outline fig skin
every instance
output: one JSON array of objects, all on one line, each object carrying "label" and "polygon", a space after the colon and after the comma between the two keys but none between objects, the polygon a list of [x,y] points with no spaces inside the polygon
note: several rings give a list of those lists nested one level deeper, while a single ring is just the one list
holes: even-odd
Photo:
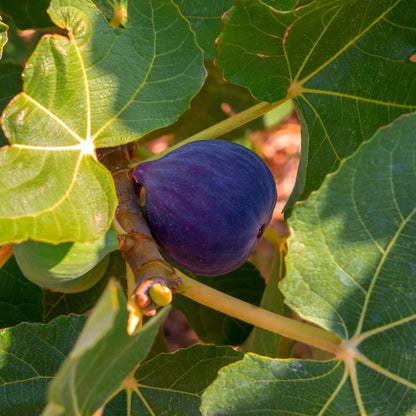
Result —
[{"label": "fig skin", "polygon": [[155,240],[164,254],[178,266],[196,274],[210,276],[225,274],[241,266],[250,256],[271,220],[277,197],[275,181],[269,169],[260,157],[244,146],[223,140],[202,140],[188,143],[174,150],[159,159],[140,163],[133,168],[133,177],[137,183],[145,188],[145,212],[149,227]]},{"label": "fig skin", "polygon": [[66,293],[75,293],[87,290],[97,283],[103,276],[107,268],[109,260],[107,255],[118,249],[119,243],[118,234],[109,229],[104,237],[94,241],[85,243],[75,242],[68,242],[55,245],[31,240],[18,244],[13,244],[13,253],[21,271],[27,279],[40,286],[55,291]]}]

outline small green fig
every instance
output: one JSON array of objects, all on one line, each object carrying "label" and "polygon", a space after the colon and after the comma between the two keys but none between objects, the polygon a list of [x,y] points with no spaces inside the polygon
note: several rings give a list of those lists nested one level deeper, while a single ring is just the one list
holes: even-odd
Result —
[{"label": "small green fig", "polygon": [[55,245],[31,240],[18,244],[13,244],[13,252],[16,260],[22,272],[27,279],[41,286],[56,291],[67,293],[74,293],[84,291],[90,288],[99,281],[106,271],[108,264],[108,254],[116,250],[119,245],[118,234],[110,229],[104,237],[92,242],[81,243],[77,242],[68,242]]}]

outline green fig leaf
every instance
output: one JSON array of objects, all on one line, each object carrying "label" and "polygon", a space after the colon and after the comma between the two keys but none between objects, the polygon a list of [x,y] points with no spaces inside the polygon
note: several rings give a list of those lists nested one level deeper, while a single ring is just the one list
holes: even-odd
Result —
[{"label": "green fig leaf", "polygon": [[47,324],[33,323],[23,323],[11,328],[6,329],[0,332],[0,416],[6,416],[39,415],[46,404],[46,397],[47,385],[54,376],[72,348],[87,318],[76,316],[65,317],[61,316]]},{"label": "green fig leaf", "polygon": [[117,202],[111,174],[95,159],[95,148],[120,145],[136,139],[152,130],[174,122],[188,107],[191,99],[201,87],[206,73],[203,65],[202,52],[195,43],[193,32],[174,4],[159,0],[153,0],[149,3],[129,0],[128,21],[125,29],[113,28],[92,2],[85,0],[52,0],[48,12],[54,22],[68,31],[68,37],[56,34],[43,36],[26,66],[24,77],[23,92],[14,98],[2,114],[3,128],[11,146],[0,149],[0,244],[31,239],[44,242],[87,241],[95,240],[107,231],[113,218]]},{"label": "green fig leaf", "polygon": [[[200,339],[208,343],[214,343],[218,345],[240,345],[247,337],[252,329],[251,325],[212,309],[183,296],[175,296],[173,299],[173,306],[181,311],[185,316]],[[212,277],[194,276],[196,280],[206,285],[257,306],[260,303],[265,286],[264,281],[257,269],[251,263],[246,262],[242,267],[228,274],[219,276]]]},{"label": "green fig leaf", "polygon": [[318,189],[327,174],[335,170],[341,160],[354,152],[362,142],[369,139],[379,127],[389,124],[402,114],[416,111],[416,64],[410,60],[415,51],[416,35],[416,3],[403,0],[390,0],[370,3],[357,0],[316,0],[305,6],[286,13],[280,13],[259,0],[241,0],[231,10],[224,24],[224,30],[219,39],[216,64],[221,67],[227,80],[248,87],[257,99],[275,103],[293,98],[299,114],[303,121],[301,167],[297,177],[297,185],[287,207],[291,207],[299,197],[304,199],[314,190]]},{"label": "green fig leaf", "polygon": [[42,322],[44,309],[43,304],[43,292],[41,288],[25,278],[21,272],[14,258],[15,257],[11,257],[0,270],[0,328],[4,328],[13,326],[23,321],[30,322]]},{"label": "green fig leaf", "polygon": [[129,388],[124,390],[106,405],[103,416],[128,414],[127,409],[131,409],[131,414],[167,416],[195,416],[200,414],[199,409],[201,402],[200,395],[215,378],[219,369],[241,359],[244,354],[229,347],[219,347],[211,345],[197,345],[186,349],[180,350],[173,354],[160,354],[151,360],[147,361],[140,366],[129,383]]},{"label": "green fig leaf", "polygon": [[235,414],[244,415],[284,414],[333,416],[388,415],[410,415],[414,413],[416,400],[416,301],[416,248],[414,241],[416,226],[416,144],[414,137],[416,114],[403,117],[387,128],[381,129],[372,139],[360,146],[356,153],[342,162],[338,171],[326,179],[320,189],[305,201],[296,205],[289,221],[291,236],[288,242],[287,273],[280,285],[286,303],[304,319],[338,334],[342,340],[335,358],[324,361],[296,360],[279,360],[247,354],[243,360],[219,371],[219,376],[203,395],[202,414],[206,416]]},{"label": "green fig leaf", "polygon": [[208,2],[204,0],[193,0],[192,2],[185,0],[174,0],[180,9],[182,14],[186,17],[196,35],[198,43],[205,53],[205,59],[210,60],[214,59],[216,55],[215,39],[218,37],[221,31],[221,19],[223,14],[231,7],[234,2],[233,0],[218,0],[214,2]]},{"label": "green fig leaf", "polygon": [[127,377],[147,355],[151,348],[159,327],[168,312],[169,307],[163,309],[153,318],[148,321],[142,328],[131,335],[127,334],[127,327],[128,315],[126,298],[120,287],[113,280],[109,284],[97,303],[73,349],[59,370],[54,380],[50,383],[48,391],[48,405],[43,414],[47,416],[69,414],[92,414],[115,394]]}]

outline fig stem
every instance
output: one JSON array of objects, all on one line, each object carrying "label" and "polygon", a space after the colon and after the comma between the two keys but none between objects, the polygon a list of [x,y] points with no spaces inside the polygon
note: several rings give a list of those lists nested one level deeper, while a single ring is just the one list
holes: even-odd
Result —
[{"label": "fig stem", "polygon": [[342,340],[335,334],[324,329],[320,328],[276,314],[233,297],[203,284],[193,279],[178,270],[176,272],[182,281],[182,285],[178,288],[176,292],[208,307],[256,326],[297,341],[302,342],[320,349],[326,351],[336,354],[340,351]]},{"label": "fig stem", "polygon": [[251,107],[213,125],[195,134],[175,145],[171,146],[167,149],[147,159],[147,161],[158,159],[179,147],[187,143],[200,140],[217,138],[263,115],[279,106],[289,99],[291,98],[289,97],[274,103],[261,102]]}]

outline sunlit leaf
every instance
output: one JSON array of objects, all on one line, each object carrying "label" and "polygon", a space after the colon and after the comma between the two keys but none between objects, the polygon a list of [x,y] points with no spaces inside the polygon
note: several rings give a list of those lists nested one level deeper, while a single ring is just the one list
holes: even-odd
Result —
[{"label": "sunlit leaf", "polygon": [[258,0],[242,0],[233,8],[225,22],[224,31],[219,40],[217,64],[224,70],[224,75],[228,80],[247,86],[259,100],[275,102],[293,97],[299,113],[304,121],[301,167],[294,194],[289,205],[293,205],[298,197],[305,198],[320,186],[327,173],[334,171],[341,160],[355,151],[361,142],[370,138],[379,127],[388,124],[400,115],[416,110],[416,66],[410,59],[415,50],[416,36],[416,3],[403,0],[372,1],[368,2],[347,0],[318,0],[288,13],[279,13]]},{"label": "sunlit leaf", "polygon": [[196,45],[188,23],[183,19],[174,5],[163,0],[153,0],[149,3],[129,0],[128,21],[125,29],[113,28],[90,0],[53,0],[48,10],[53,22],[68,30],[68,37],[56,34],[43,37],[26,66],[23,90],[7,107],[2,118],[3,126],[12,146],[0,150],[0,170],[2,179],[0,186],[0,236],[3,243],[31,238],[47,242],[80,241],[94,240],[108,229],[114,215],[116,200],[111,176],[95,159],[94,148],[122,144],[138,138],[150,130],[172,123],[189,105],[189,101],[201,86],[205,75],[201,51]]}]

